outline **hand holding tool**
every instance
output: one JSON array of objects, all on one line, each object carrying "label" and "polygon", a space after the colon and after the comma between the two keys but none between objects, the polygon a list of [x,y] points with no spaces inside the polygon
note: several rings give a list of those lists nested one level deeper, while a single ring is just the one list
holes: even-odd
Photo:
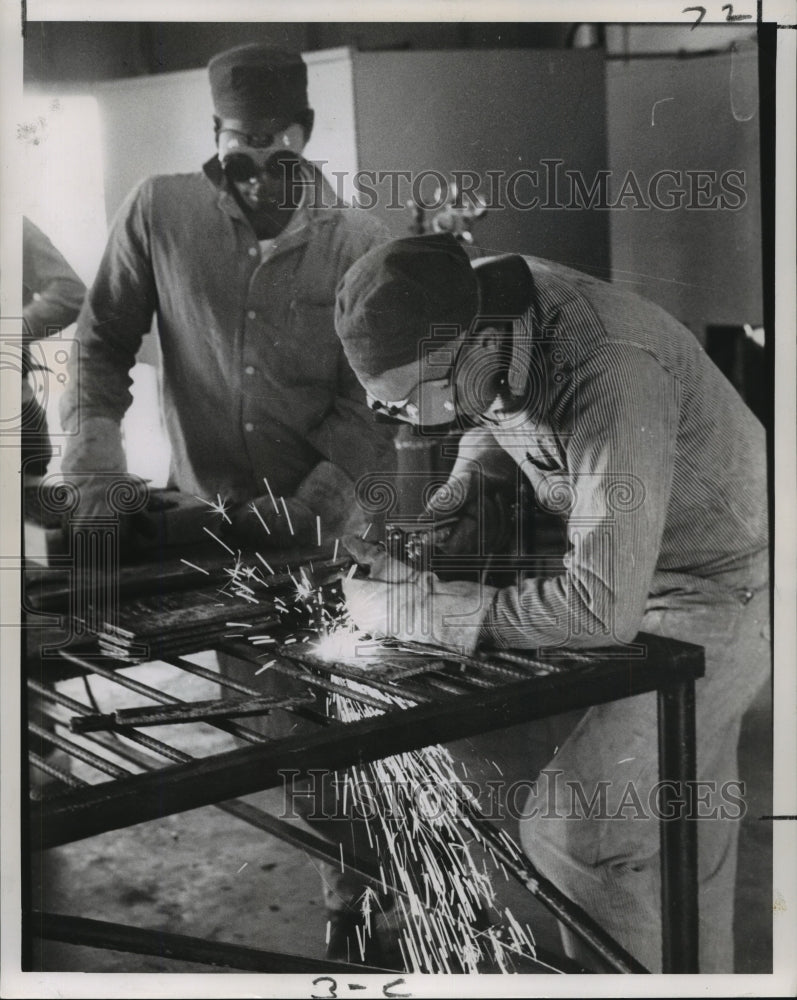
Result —
[{"label": "hand holding tool", "polygon": [[421,570],[393,557],[379,547],[357,538],[344,538],[343,543],[361,568],[368,567],[368,575],[353,575],[343,578],[342,587],[350,615],[358,627],[374,636],[393,636],[402,640],[437,645],[468,654],[473,652],[478,642],[481,625],[497,589],[478,582],[464,581],[443,581],[427,570]]}]

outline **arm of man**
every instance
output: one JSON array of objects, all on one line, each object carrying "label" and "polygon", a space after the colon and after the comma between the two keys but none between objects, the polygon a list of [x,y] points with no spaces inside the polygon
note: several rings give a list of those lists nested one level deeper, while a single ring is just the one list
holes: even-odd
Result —
[{"label": "arm of man", "polygon": [[501,589],[495,595],[482,624],[482,641],[493,646],[522,648],[606,646],[631,641],[638,631],[660,548],[671,491],[680,405],[678,384],[650,354],[632,346],[609,344],[601,348],[580,367],[577,383],[569,387],[563,428],[567,478],[543,478],[537,490],[538,503],[566,515],[569,547],[564,562],[565,572],[552,578],[529,578],[520,586]]},{"label": "arm of man", "polygon": [[44,233],[27,218],[23,216],[23,284],[30,298],[23,308],[23,336],[26,341],[48,337],[74,322],[78,315],[86,292],[85,286],[73,269]]},{"label": "arm of man", "polygon": [[61,417],[65,431],[76,431],[82,421],[96,417],[106,418],[119,423],[133,399],[129,390],[132,382],[129,373],[144,334],[149,331],[156,303],[155,285],[149,253],[149,187],[146,181],[130,194],[115,217],[95,280],[86,298],[78,320],[75,351],[69,365],[69,385],[62,402]]},{"label": "arm of man", "polygon": [[120,427],[122,417],[132,401],[130,372],[143,336],[150,328],[156,301],[155,285],[149,251],[149,182],[145,182],[130,194],[115,217],[96,278],[86,298],[78,320],[76,340],[69,362],[67,390],[61,402],[61,423],[68,434],[62,469],[65,475],[74,477],[81,490],[86,513],[102,509],[109,475],[125,474],[126,466]]}]

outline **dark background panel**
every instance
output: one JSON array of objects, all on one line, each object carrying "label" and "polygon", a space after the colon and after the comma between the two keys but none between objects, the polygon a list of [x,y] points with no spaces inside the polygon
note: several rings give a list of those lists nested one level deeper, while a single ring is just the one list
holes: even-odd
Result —
[{"label": "dark background panel", "polygon": [[[547,210],[541,207],[546,200],[544,159],[557,159],[588,177],[607,167],[604,61],[600,51],[481,51],[358,53],[354,59],[354,84],[360,169],[411,172],[414,177],[433,169],[450,178],[452,171],[474,171],[482,179],[477,189],[495,204],[473,228],[478,242],[485,252],[518,252],[546,257],[607,277],[610,257],[608,215],[599,212]],[[375,210],[398,236],[406,233],[407,215],[389,207],[390,189],[385,182],[378,186],[380,197]],[[431,175],[419,188],[426,205],[433,205],[435,180]],[[513,188],[510,179],[521,170],[537,171],[538,180],[522,178]],[[538,207],[526,209],[535,195],[541,199]],[[495,172],[497,181],[491,181],[487,172]]]}]

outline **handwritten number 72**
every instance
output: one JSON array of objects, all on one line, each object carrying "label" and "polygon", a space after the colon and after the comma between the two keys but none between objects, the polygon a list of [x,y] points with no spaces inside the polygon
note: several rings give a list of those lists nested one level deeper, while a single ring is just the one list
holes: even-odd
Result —
[{"label": "handwritten number 72", "polygon": [[[720,9],[727,12],[726,17],[726,22],[735,22],[753,18],[751,14],[733,14],[733,5],[729,3],[723,5]],[[707,12],[707,8],[700,6],[690,6],[682,10],[683,13],[692,12],[699,12],[699,16],[692,26],[692,30],[703,21]]]}]

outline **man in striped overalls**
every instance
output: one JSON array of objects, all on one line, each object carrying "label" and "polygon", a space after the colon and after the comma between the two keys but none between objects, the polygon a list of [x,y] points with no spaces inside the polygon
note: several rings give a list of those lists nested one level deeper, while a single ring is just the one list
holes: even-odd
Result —
[{"label": "man in striped overalls", "polygon": [[[622,289],[547,261],[512,255],[472,263],[452,237],[426,236],[399,240],[369,252],[349,270],[337,290],[336,327],[353,370],[366,390],[372,409],[428,429],[458,424],[464,430],[451,479],[430,501],[435,510],[466,513],[492,466],[509,456],[531,485],[537,507],[562,517],[567,548],[558,573],[530,574],[513,586],[495,587],[471,580],[443,580],[431,572],[411,571],[375,547],[354,539],[350,549],[370,574],[344,581],[348,609],[363,630],[440,644],[466,652],[499,647],[542,650],[610,646],[632,642],[640,631],[676,637],[705,647],[706,675],[697,685],[698,778],[701,790],[699,844],[700,967],[702,972],[733,972],[733,906],[739,818],[744,808],[736,764],[741,718],[770,672],[766,449],[764,429],[687,329],[660,308]],[[651,807],[658,771],[655,694],[592,707],[576,718],[521,813],[520,842],[536,866],[653,972],[661,969],[658,815]],[[532,779],[544,762],[528,759],[513,764]],[[565,941],[570,954],[582,958],[574,941]],[[504,736],[490,737],[498,751]]]}]

